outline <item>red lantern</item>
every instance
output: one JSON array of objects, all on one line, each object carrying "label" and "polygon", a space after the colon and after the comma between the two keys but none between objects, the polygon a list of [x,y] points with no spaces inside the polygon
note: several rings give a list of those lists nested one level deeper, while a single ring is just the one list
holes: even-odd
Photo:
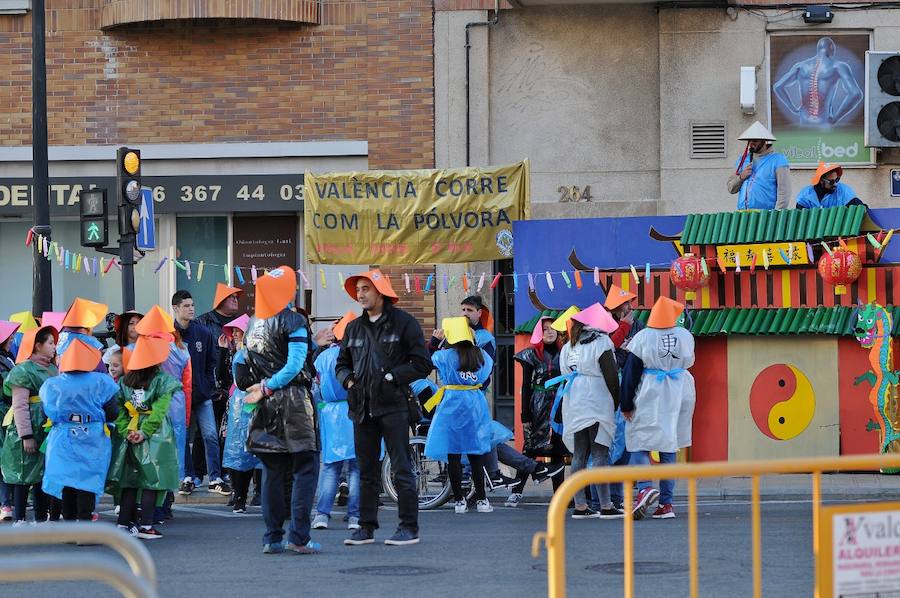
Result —
[{"label": "red lantern", "polygon": [[694,300],[696,297],[696,290],[706,285],[709,280],[709,272],[707,268],[703,268],[701,258],[697,257],[690,253],[688,253],[683,256],[676,259],[673,263],[670,269],[670,273],[671,279],[677,288],[685,290],[685,300]]},{"label": "red lantern", "polygon": [[832,250],[830,254],[826,252],[821,257],[818,263],[818,272],[825,282],[835,286],[835,294],[840,295],[846,293],[846,286],[857,280],[861,273],[863,263],[857,253],[844,248],[837,248]]}]

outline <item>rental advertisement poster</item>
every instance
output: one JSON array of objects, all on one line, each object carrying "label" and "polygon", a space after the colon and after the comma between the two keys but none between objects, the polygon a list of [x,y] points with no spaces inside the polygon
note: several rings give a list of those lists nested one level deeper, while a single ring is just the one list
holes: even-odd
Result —
[{"label": "rental advertisement poster", "polygon": [[322,174],[305,173],[304,205],[306,246],[309,262],[321,264],[381,264],[457,263],[512,258],[513,244],[512,221],[528,219],[530,211],[530,179],[528,160],[510,166],[433,170],[380,171]]},{"label": "rental advertisement poster", "polygon": [[792,165],[816,165],[819,161],[847,164],[868,164],[872,162],[871,151],[864,146],[865,52],[870,49],[870,34],[774,34],[769,37],[770,103],[772,131],[777,139],[775,147],[784,154]]}]

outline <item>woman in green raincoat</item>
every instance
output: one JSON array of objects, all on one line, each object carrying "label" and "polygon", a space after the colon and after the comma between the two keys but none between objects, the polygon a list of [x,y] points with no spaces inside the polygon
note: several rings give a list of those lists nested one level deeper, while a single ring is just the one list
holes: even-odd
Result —
[{"label": "woman in green raincoat", "polygon": [[[165,338],[163,333],[151,336],[140,336],[133,351],[126,349],[123,354],[126,372],[119,382],[119,415],[116,421],[117,436],[114,443],[107,488],[113,494],[119,496],[120,511],[117,525],[140,539],[155,539],[163,537],[153,526],[154,509],[159,495],[177,489],[179,481],[176,442],[168,411],[173,394],[182,389],[181,382],[160,370],[159,365],[165,361],[169,354],[172,338]],[[137,505],[139,497],[141,505],[140,522],[137,515]]]},{"label": "woman in green raincoat", "polygon": [[0,455],[0,469],[3,473],[3,481],[13,486],[14,520],[16,526],[25,524],[27,499],[30,489],[34,485],[34,513],[36,522],[46,521],[50,505],[50,497],[44,494],[40,487],[44,470],[44,455],[38,450],[47,435],[44,425],[47,420],[42,408],[38,391],[45,380],[59,373],[53,362],[56,350],[57,331],[49,326],[28,331],[24,334],[16,360],[17,365],[8,373],[4,381],[4,393],[12,399],[12,407],[2,421],[5,437]]}]

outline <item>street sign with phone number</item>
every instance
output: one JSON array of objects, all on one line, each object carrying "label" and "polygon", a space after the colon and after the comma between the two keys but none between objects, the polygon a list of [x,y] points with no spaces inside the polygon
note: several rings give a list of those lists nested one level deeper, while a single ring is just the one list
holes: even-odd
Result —
[{"label": "street sign with phone number", "polygon": [[[146,176],[142,178],[142,185],[150,189],[157,213],[219,213],[242,212],[303,212],[303,174],[284,174],[280,175],[220,175]],[[50,209],[52,215],[77,215],[80,190],[94,188],[106,188],[110,201],[114,201],[116,184],[114,176],[104,177],[50,177]],[[0,178],[0,216],[30,215],[32,197],[31,178]]]}]

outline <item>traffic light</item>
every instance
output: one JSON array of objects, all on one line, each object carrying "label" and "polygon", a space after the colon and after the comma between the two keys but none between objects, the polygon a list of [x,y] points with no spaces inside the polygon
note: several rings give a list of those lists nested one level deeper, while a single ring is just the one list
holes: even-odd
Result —
[{"label": "traffic light", "polygon": [[123,147],[117,149],[117,187],[119,211],[119,227],[120,235],[133,234],[138,231],[140,224],[140,208],[142,200],[141,183],[141,155],[140,150]]},{"label": "traffic light", "polygon": [[106,189],[81,190],[79,197],[80,215],[81,245],[87,247],[105,247],[108,243],[107,204]]},{"label": "traffic light", "polygon": [[871,147],[900,147],[900,52],[866,52],[866,70],[865,145]]}]

